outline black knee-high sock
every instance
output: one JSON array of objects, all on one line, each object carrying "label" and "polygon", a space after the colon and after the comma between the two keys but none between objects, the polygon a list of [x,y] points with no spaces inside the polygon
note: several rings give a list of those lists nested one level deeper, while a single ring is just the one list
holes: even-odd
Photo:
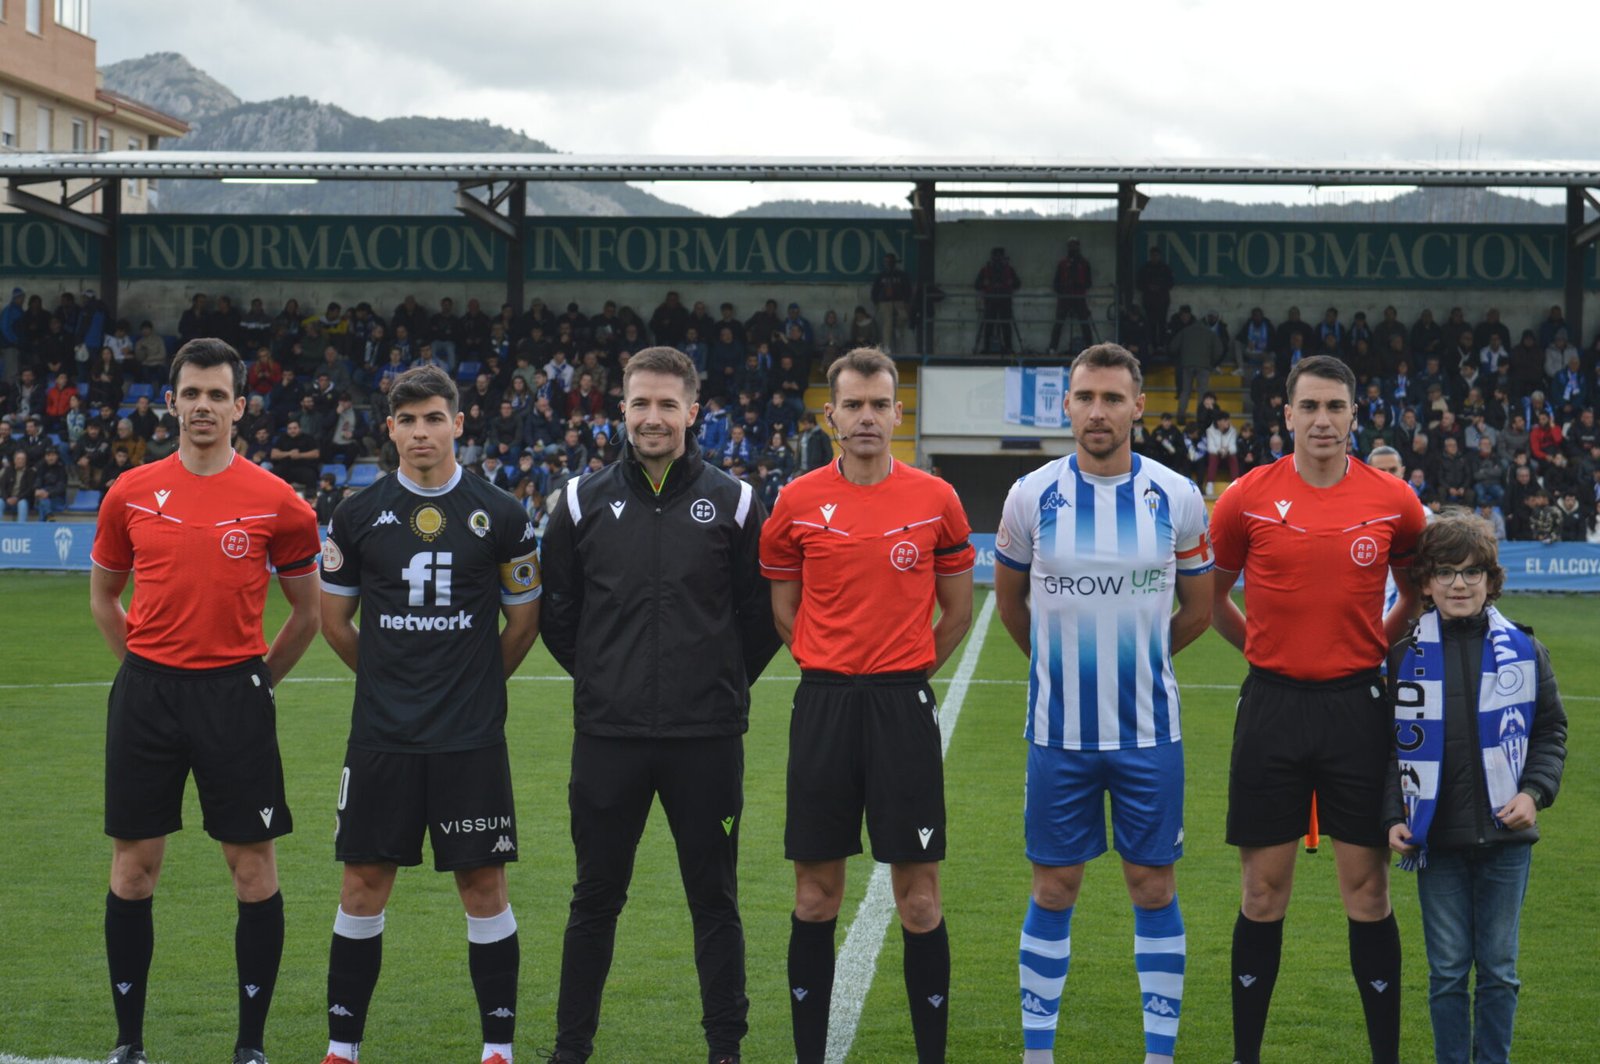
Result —
[{"label": "black knee-high sock", "polygon": [[1235,1064],[1259,1064],[1261,1047],[1273,990],[1281,961],[1283,920],[1257,922],[1239,914],[1234,930],[1232,954],[1232,1000]]},{"label": "black knee-high sock", "polygon": [[513,931],[508,937],[489,943],[469,942],[469,970],[479,1008],[483,1042],[493,1044],[511,1044],[514,1040],[520,950],[518,935]]},{"label": "black knee-high sock", "polygon": [[942,919],[937,927],[925,933],[914,933],[902,927],[904,946],[903,965],[918,1062],[940,1064],[945,1060],[949,1007],[948,1001],[951,964],[946,923]]},{"label": "black knee-high sock", "polygon": [[1399,1058],[1401,971],[1401,939],[1393,912],[1382,920],[1374,922],[1349,921],[1349,947],[1351,968],[1357,984],[1364,1012],[1373,1064],[1394,1064]]},{"label": "black knee-high sock", "polygon": [[835,969],[834,937],[837,919],[820,922],[806,922],[793,915],[788,956],[788,973],[793,1033],[797,1064],[821,1064],[825,1056],[828,1022]]},{"label": "black knee-high sock", "polygon": [[330,952],[327,999],[329,1004],[328,1023],[330,1040],[357,1044],[362,1040],[368,1008],[381,970],[382,948],[382,933],[362,939],[348,938],[336,932],[332,937]]},{"label": "black knee-high sock", "polygon": [[239,1027],[236,1048],[264,1049],[264,1029],[281,961],[284,941],[284,911],[281,891],[259,902],[239,902],[235,944],[238,979]]},{"label": "black knee-high sock", "polygon": [[142,1047],[142,1028],[145,1009],[148,974],[153,954],[153,899],[126,900],[108,891],[106,902],[105,939],[113,1002],[118,1029],[117,1044]]}]

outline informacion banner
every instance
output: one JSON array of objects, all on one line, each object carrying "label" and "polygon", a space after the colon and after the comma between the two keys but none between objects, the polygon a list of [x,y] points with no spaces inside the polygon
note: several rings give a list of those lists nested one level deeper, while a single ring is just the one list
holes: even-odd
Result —
[{"label": "informacion banner", "polygon": [[[148,215],[126,215],[119,223],[119,273],[126,280],[173,278],[214,279],[248,278],[498,280],[505,276],[507,241],[470,220],[456,217]],[[882,268],[884,254],[895,254],[906,269],[914,271],[917,246],[911,221],[843,219],[528,218],[523,227],[524,274],[530,279],[869,283]],[[87,234],[44,218],[0,214],[0,274],[43,276],[92,276],[100,271],[100,242]]]},{"label": "informacion banner", "polygon": [[[1230,221],[1153,223],[1141,224],[1137,255],[1141,264],[1148,259],[1148,247],[1159,247],[1179,286],[1404,289],[1560,290],[1566,277],[1565,229],[1558,225],[1299,223],[1258,223]],[[1600,260],[1591,244],[1582,257],[1585,289],[1600,290]]]},{"label": "informacion banner", "polygon": [[1006,368],[1004,420],[1009,424],[1046,428],[1068,428],[1071,424],[1065,413],[1063,401],[1067,371],[1062,367],[1027,367]]}]

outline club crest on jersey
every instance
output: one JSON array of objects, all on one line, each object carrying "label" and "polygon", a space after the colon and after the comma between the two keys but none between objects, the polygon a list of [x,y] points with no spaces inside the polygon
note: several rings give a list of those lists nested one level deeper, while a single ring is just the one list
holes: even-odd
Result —
[{"label": "club crest on jersey", "polygon": [[445,516],[439,508],[431,504],[426,504],[411,513],[410,527],[415,534],[425,542],[431,542],[441,535],[446,525]]},{"label": "club crest on jersey", "polygon": [[324,541],[322,552],[322,569],[326,572],[337,572],[344,563],[342,552],[331,536]]},{"label": "club crest on jersey", "polygon": [[469,518],[469,524],[474,534],[481,538],[487,535],[490,530],[490,518],[486,511],[480,509],[472,512]]},{"label": "club crest on jersey", "polygon": [[225,533],[220,540],[220,545],[223,553],[229,558],[236,559],[244,558],[248,554],[250,541],[248,533],[241,529],[232,529]]},{"label": "club crest on jersey", "polygon": [[1351,543],[1350,554],[1353,561],[1359,566],[1368,567],[1375,563],[1378,557],[1378,547],[1374,539],[1369,536],[1360,536]]},{"label": "club crest on jersey", "polygon": [[889,557],[892,565],[898,570],[907,571],[913,568],[917,563],[920,557],[920,552],[916,544],[909,541],[902,541],[897,543],[891,548]]},{"label": "club crest on jersey", "polygon": [[1161,497],[1160,493],[1153,487],[1147,487],[1144,492],[1142,498],[1145,506],[1152,517],[1156,516],[1160,507]]}]

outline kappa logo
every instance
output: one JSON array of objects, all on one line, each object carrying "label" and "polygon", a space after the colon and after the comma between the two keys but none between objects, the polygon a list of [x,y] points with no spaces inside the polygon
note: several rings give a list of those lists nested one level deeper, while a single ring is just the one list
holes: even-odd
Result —
[{"label": "kappa logo", "polygon": [[791,992],[797,1001],[802,1001],[808,996],[809,992],[806,988],[798,987],[794,987]]},{"label": "kappa logo", "polygon": [[163,489],[154,492],[158,505],[158,509],[164,506],[171,493],[171,489]]},{"label": "kappa logo", "polygon": [[1145,1011],[1162,1016],[1175,1017],[1179,1013],[1168,1000],[1156,995],[1151,995],[1145,1003]]},{"label": "kappa logo", "polygon": [[1052,487],[1040,501],[1040,508],[1043,513],[1071,507],[1071,502],[1056,488]]},{"label": "kappa logo", "polygon": [[530,519],[525,525],[525,530],[518,542],[527,542],[536,538],[534,526]]},{"label": "kappa logo", "polygon": [[133,984],[130,982],[120,982],[116,984],[116,988],[120,994],[125,995],[130,991]]},{"label": "kappa logo", "polygon": [[625,500],[619,500],[609,504],[615,518],[619,519],[625,507]]},{"label": "kappa logo", "polygon": [[251,984],[247,984],[243,987],[249,998],[253,999],[259,993],[260,987],[257,985]]},{"label": "kappa logo", "polygon": [[511,841],[507,835],[500,835],[495,843],[491,848],[491,853],[500,853],[515,852],[516,848],[515,844]]},{"label": "kappa logo", "polygon": [[1022,998],[1021,1007],[1024,1011],[1040,1015],[1048,1015],[1049,1011],[1043,1004],[1037,996],[1030,992],[1025,992]]},{"label": "kappa logo", "polygon": [[1281,519],[1286,519],[1289,511],[1292,505],[1292,501],[1288,500],[1277,500],[1274,504]]},{"label": "kappa logo", "polygon": [[928,997],[927,1000],[931,1006],[937,1009],[942,1005],[945,1000],[944,996],[936,994]]},{"label": "kappa logo", "polygon": [[1257,980],[1256,976],[1245,974],[1238,977],[1242,986],[1248,988],[1254,984]]},{"label": "kappa logo", "polygon": [[355,1014],[341,1004],[336,1003],[328,1009],[329,1014],[341,1017],[351,1017]]},{"label": "kappa logo", "polygon": [[514,1011],[504,1006],[502,1006],[485,1013],[489,1016],[502,1019],[514,1017]]},{"label": "kappa logo", "polygon": [[922,848],[926,850],[933,835],[935,829],[926,828],[919,828],[917,832]]},{"label": "kappa logo", "polygon": [[1374,980],[1369,982],[1369,985],[1380,994],[1386,991],[1389,984],[1383,980]]},{"label": "kappa logo", "polygon": [[1182,846],[1184,839],[1184,832],[1181,826],[1178,831],[1173,845],[1175,848]]},{"label": "kappa logo", "polygon": [[831,519],[837,508],[837,503],[831,503],[820,506],[819,508],[824,518],[825,523],[831,523]]},{"label": "kappa logo", "polygon": [[270,828],[273,816],[275,811],[275,807],[265,807],[258,811],[261,818],[265,826]]},{"label": "kappa logo", "polygon": [[382,525],[397,525],[400,523],[394,512],[389,510],[384,510],[380,514],[374,521],[372,527],[376,527]]}]

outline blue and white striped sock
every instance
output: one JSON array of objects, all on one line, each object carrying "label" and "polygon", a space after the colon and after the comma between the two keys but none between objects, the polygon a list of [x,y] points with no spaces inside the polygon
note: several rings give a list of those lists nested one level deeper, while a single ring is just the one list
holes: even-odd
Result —
[{"label": "blue and white striped sock", "polygon": [[1031,899],[1020,937],[1019,968],[1022,1025],[1025,1049],[1049,1050],[1053,1048],[1061,998],[1070,960],[1070,930],[1071,908],[1059,911],[1045,909]]},{"label": "blue and white striped sock", "polygon": [[1186,940],[1178,901],[1175,896],[1167,906],[1153,910],[1134,907],[1134,957],[1141,993],[1146,1052],[1149,1056],[1173,1057],[1180,1016],[1186,960]]}]

